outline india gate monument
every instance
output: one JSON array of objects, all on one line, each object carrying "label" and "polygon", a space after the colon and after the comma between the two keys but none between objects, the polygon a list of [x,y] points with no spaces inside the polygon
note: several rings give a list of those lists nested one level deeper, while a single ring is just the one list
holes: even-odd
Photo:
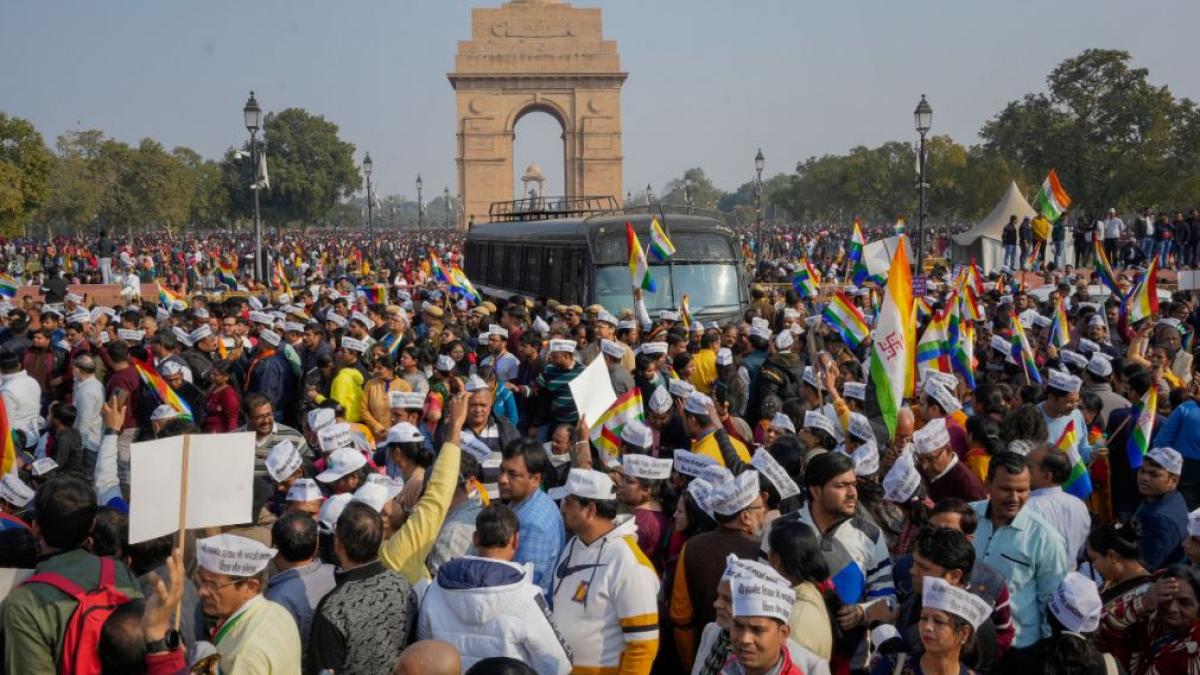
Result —
[{"label": "india gate monument", "polygon": [[628,74],[621,71],[616,43],[603,38],[601,9],[575,7],[558,0],[513,0],[497,8],[472,9],[471,39],[459,42],[454,71],[447,76],[456,93],[457,179],[463,202],[462,228],[470,220],[486,223],[492,202],[512,200],[514,177],[513,152],[516,124],[525,114],[536,111],[546,112],[561,124],[566,196],[621,197],[622,181],[620,90]]}]

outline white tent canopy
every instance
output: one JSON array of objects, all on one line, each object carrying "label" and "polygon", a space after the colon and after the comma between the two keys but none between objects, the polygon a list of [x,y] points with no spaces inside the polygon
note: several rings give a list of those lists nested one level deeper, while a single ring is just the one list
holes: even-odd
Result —
[{"label": "white tent canopy", "polygon": [[[1022,195],[1015,181],[1010,181],[1010,186],[994,208],[979,222],[967,232],[954,236],[951,251],[952,262],[967,264],[974,258],[984,274],[999,271],[1003,263],[1002,232],[1010,217],[1015,215],[1019,222],[1026,217],[1034,217],[1036,212]],[[1069,252],[1064,252],[1065,260],[1071,260]],[[1069,238],[1066,244],[1070,244]]]}]

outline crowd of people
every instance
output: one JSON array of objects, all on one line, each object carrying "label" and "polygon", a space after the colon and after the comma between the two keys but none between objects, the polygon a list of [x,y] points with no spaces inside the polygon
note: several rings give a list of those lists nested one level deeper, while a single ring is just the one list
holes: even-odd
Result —
[{"label": "crowd of people", "polygon": [[[16,459],[0,481],[0,570],[24,570],[2,601],[3,662],[10,673],[529,673],[754,675],[1012,673],[1151,675],[1200,672],[1200,441],[1200,378],[1195,378],[1192,349],[1200,308],[1192,292],[1176,292],[1152,317],[1131,323],[1117,298],[1092,298],[1087,275],[1051,276],[1045,293],[1031,293],[1008,276],[983,279],[969,358],[962,369],[923,363],[911,396],[886,420],[869,371],[871,340],[856,345],[822,315],[831,287],[813,299],[755,284],[743,316],[718,326],[669,309],[650,316],[636,291],[634,307],[568,306],[549,298],[468,298],[439,283],[427,266],[431,249],[448,265],[459,260],[459,240],[343,235],[282,234],[268,246],[265,282],[253,282],[249,243],[234,235],[7,243],[2,260],[11,275],[40,289],[0,301],[0,393]],[[130,543],[131,445],[153,439],[240,431],[254,433],[253,508],[248,522]],[[570,384],[599,359],[620,401],[637,403],[619,426],[590,428],[580,415]],[[922,327],[961,296],[949,271],[929,281]],[[843,289],[868,320],[880,289]],[[81,282],[107,283],[122,291],[99,303]],[[1013,331],[1028,335],[1031,362],[1013,356]],[[173,396],[150,384],[146,372],[160,375]],[[1085,475],[1093,489],[1083,496],[1073,488]],[[142,297],[147,281],[162,291]]]}]

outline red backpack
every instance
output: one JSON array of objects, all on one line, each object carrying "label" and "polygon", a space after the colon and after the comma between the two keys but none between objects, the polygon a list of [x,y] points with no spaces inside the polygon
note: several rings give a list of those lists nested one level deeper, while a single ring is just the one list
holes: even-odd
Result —
[{"label": "red backpack", "polygon": [[120,606],[131,600],[115,587],[115,564],[111,558],[101,556],[98,586],[90,590],[85,590],[62,575],[51,572],[37,573],[24,582],[48,584],[76,600],[78,605],[70,618],[63,636],[61,661],[58,669],[59,673],[75,675],[101,675],[99,647],[101,628],[108,617]]}]

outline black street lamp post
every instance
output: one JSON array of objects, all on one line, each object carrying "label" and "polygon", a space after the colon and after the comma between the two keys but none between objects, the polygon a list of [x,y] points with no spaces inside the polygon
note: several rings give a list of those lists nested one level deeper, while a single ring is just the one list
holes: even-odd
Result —
[{"label": "black street lamp post", "polygon": [[245,126],[250,134],[251,163],[252,167],[254,202],[254,218],[255,252],[254,265],[255,279],[260,282],[264,280],[262,237],[262,229],[260,213],[258,160],[256,140],[256,135],[261,126],[262,111],[252,90],[243,110]]},{"label": "black street lamp post", "polygon": [[418,194],[418,232],[420,238],[423,232],[423,210],[422,195],[423,181],[419,173],[416,179],[416,186]]},{"label": "black street lamp post", "polygon": [[763,190],[762,173],[765,166],[765,157],[760,147],[754,158],[754,164],[756,173],[755,190],[757,218],[756,237],[756,252],[760,260],[763,256],[763,241],[762,236],[763,218],[762,195]]},{"label": "black street lamp post", "polygon": [[373,233],[373,197],[371,181],[371,176],[373,169],[373,163],[368,151],[363,161],[363,170],[366,178],[367,196],[367,220],[368,236],[371,237]]},{"label": "black street lamp post", "polygon": [[926,175],[926,134],[930,130],[932,121],[932,109],[923,93],[921,99],[914,112],[915,126],[920,137],[919,154],[919,173],[918,177],[919,189],[919,206],[917,240],[916,246],[917,250],[917,274],[923,273],[923,261],[926,212],[926,190],[927,186]]}]

